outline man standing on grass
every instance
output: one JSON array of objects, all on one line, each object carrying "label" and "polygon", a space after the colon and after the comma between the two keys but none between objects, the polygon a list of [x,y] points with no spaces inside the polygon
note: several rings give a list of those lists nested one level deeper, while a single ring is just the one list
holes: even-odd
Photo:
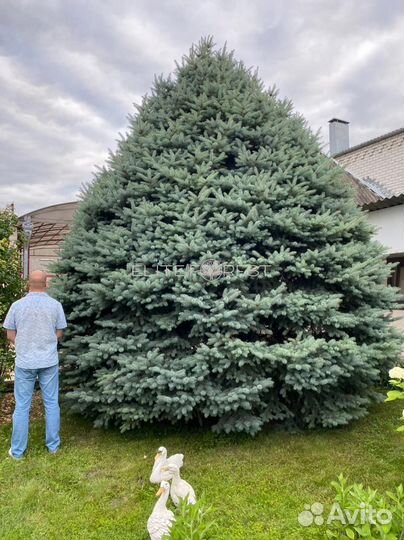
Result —
[{"label": "man standing on grass", "polygon": [[21,459],[27,447],[28,439],[29,415],[36,379],[38,378],[45,410],[46,420],[46,446],[49,452],[53,454],[57,452],[60,445],[60,412],[58,399],[59,379],[57,342],[63,335],[63,331],[67,325],[62,305],[46,293],[46,273],[38,270],[31,273],[29,277],[29,293],[21,299],[12,304],[4,322],[3,326],[7,331],[7,339],[15,345],[16,353],[15,380],[14,384],[15,406],[13,417],[13,425],[11,447],[8,454],[15,459]]}]

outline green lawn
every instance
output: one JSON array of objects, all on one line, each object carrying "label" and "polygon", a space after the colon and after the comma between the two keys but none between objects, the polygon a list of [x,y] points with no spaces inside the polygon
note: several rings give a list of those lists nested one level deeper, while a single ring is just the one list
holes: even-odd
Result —
[{"label": "green lawn", "polygon": [[170,453],[181,452],[185,454],[184,477],[193,484],[198,494],[204,492],[214,508],[219,525],[217,540],[297,540],[321,538],[318,528],[302,528],[296,519],[306,503],[321,502],[328,506],[333,496],[329,484],[341,471],[351,479],[384,490],[404,481],[404,435],[394,432],[401,409],[399,402],[377,405],[369,417],[344,429],[300,434],[265,432],[255,438],[218,436],[197,429],[149,428],[123,435],[116,431],[96,430],[87,422],[75,417],[63,416],[63,448],[57,456],[48,456],[43,445],[43,421],[37,420],[32,423],[29,454],[24,461],[14,463],[6,454],[9,446],[10,426],[0,426],[0,540],[54,539],[147,540],[146,522],[155,502],[156,487],[149,484],[148,480],[156,448],[161,445],[167,446]]}]

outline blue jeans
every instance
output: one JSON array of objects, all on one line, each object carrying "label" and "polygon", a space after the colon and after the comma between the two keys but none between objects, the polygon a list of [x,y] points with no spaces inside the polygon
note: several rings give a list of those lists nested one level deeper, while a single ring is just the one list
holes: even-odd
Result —
[{"label": "blue jeans", "polygon": [[13,418],[13,425],[11,447],[11,451],[14,457],[19,458],[23,455],[27,447],[28,442],[29,414],[36,380],[38,377],[45,410],[46,420],[46,439],[45,443],[49,451],[53,452],[57,450],[60,444],[60,438],[59,434],[60,426],[60,410],[58,401],[59,385],[59,373],[58,364],[50,367],[37,369],[25,369],[18,367],[15,368],[15,381],[14,385],[15,407]]}]

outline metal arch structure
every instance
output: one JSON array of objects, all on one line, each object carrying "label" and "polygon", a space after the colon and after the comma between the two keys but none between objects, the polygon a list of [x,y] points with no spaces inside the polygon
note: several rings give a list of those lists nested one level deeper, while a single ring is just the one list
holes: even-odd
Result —
[{"label": "metal arch structure", "polygon": [[71,228],[74,213],[79,203],[74,201],[44,207],[25,214],[19,217],[19,225],[24,232],[24,224],[29,221],[32,225],[32,231],[30,235],[23,235],[24,240],[23,261],[24,274],[27,278],[28,270],[31,267],[30,260],[38,256],[34,254],[39,250],[52,250],[56,251],[62,241]]},{"label": "metal arch structure", "polygon": [[30,246],[31,248],[44,245],[49,246],[57,246],[62,241],[64,237],[68,232],[70,228],[68,224],[51,223],[43,222],[37,222],[33,221],[34,226],[32,236],[30,242]]},{"label": "metal arch structure", "polygon": [[22,226],[24,219],[29,217],[32,221],[33,227],[30,243],[30,247],[35,247],[44,245],[49,246],[57,246],[63,239],[69,230],[72,222],[72,218],[58,217],[57,214],[63,210],[71,209],[71,217],[79,202],[67,202],[41,208],[25,214],[19,217],[19,222]]}]

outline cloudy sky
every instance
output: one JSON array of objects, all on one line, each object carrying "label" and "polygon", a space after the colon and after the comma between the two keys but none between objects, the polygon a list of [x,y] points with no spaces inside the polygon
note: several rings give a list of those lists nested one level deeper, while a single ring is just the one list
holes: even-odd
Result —
[{"label": "cloudy sky", "polygon": [[328,139],[328,120],[334,116],[351,121],[351,145],[404,126],[404,2],[398,0],[202,0],[0,0],[0,208],[13,201],[19,214],[44,206],[74,200],[81,184],[91,179],[96,165],[102,165],[109,149],[114,149],[118,133],[126,131],[127,114],[149,89],[155,74],[172,72],[175,62],[202,36],[213,35],[219,47],[226,42],[248,66],[258,66],[261,77],[268,86],[276,84],[281,95],[292,99],[297,110],[305,116],[314,130],[321,128],[324,144]]}]

